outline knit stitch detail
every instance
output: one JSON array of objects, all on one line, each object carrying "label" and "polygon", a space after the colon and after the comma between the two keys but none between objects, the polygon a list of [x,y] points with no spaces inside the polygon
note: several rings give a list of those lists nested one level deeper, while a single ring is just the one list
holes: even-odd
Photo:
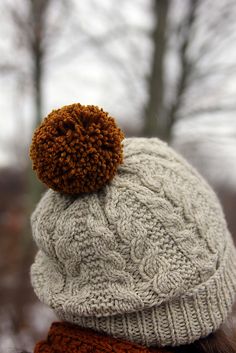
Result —
[{"label": "knit stitch detail", "polygon": [[32,283],[36,293],[42,301],[54,309],[61,319],[103,332],[144,345],[174,345],[190,343],[218,328],[231,310],[236,290],[236,253],[218,199],[210,187],[188,163],[164,143],[157,139],[144,139],[133,138],[124,140],[124,160],[112,182],[99,192],[78,197],[61,195],[51,190],[46,193],[38,205],[32,217],[33,236],[40,250],[31,269]]}]

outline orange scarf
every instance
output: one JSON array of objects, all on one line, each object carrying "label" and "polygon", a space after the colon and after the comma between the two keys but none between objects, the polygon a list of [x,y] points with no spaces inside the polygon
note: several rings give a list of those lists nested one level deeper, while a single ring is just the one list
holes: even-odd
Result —
[{"label": "orange scarf", "polygon": [[157,349],[148,348],[132,343],[111,337],[88,329],[84,329],[66,322],[56,322],[52,324],[46,340],[38,342],[35,347],[34,353],[89,353],[146,353],[168,353],[165,349],[155,348]]}]

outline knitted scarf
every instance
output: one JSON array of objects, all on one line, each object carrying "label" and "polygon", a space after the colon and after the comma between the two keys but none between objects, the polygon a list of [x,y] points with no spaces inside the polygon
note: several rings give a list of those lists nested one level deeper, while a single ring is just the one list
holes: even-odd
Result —
[{"label": "knitted scarf", "polygon": [[89,353],[146,353],[171,353],[165,349],[155,348],[146,348],[142,346],[98,333],[88,329],[84,329],[72,324],[63,322],[56,322],[52,324],[46,340],[38,342],[35,347],[34,353]]}]

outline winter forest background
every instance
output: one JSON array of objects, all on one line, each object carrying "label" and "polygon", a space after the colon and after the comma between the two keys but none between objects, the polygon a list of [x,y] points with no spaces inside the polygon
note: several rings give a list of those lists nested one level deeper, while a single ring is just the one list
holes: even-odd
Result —
[{"label": "winter forest background", "polygon": [[33,130],[44,116],[55,108],[75,102],[98,105],[115,117],[127,136],[157,136],[167,141],[183,154],[208,180],[218,193],[223,205],[230,230],[236,240],[236,220],[234,214],[236,206],[236,68],[236,2],[232,0],[86,0],[1,0],[0,8],[0,207],[0,351],[5,353],[23,349],[32,350],[33,343],[44,335],[54,317],[51,311],[37,301],[30,286],[29,277],[29,267],[36,251],[31,239],[29,220],[30,214],[44,189],[33,176],[28,155],[28,148]]}]

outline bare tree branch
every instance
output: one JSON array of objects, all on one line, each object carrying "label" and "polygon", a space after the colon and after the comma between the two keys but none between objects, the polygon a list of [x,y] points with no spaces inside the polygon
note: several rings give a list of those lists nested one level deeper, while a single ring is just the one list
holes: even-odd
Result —
[{"label": "bare tree branch", "polygon": [[184,119],[185,118],[191,118],[196,115],[211,114],[216,113],[220,113],[235,112],[236,110],[236,104],[232,104],[226,105],[225,104],[220,106],[216,105],[207,107],[203,107],[191,110],[190,112],[182,115],[180,116]]}]

